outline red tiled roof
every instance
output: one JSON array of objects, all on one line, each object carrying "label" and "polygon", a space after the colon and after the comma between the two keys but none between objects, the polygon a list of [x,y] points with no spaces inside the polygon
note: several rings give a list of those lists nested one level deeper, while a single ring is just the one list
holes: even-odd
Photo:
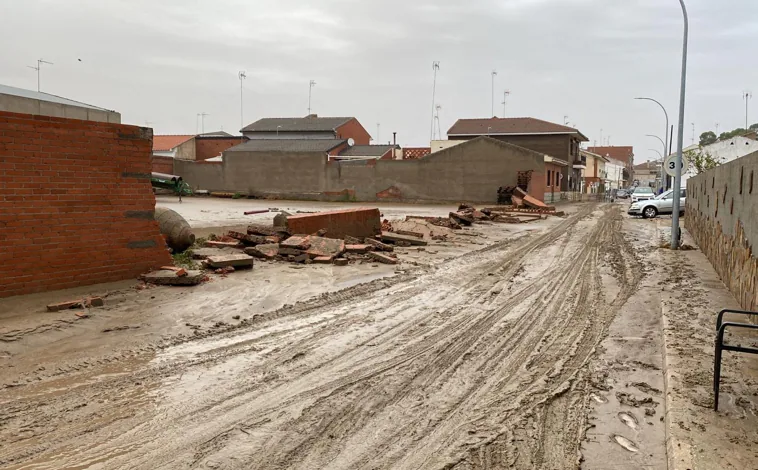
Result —
[{"label": "red tiled roof", "polygon": [[500,135],[557,134],[577,134],[585,141],[589,140],[575,128],[527,117],[519,118],[498,118],[494,117],[489,119],[459,119],[448,131],[448,136]]},{"label": "red tiled roof", "polygon": [[628,163],[632,163],[634,154],[632,146],[605,146],[601,147],[589,147],[588,151],[613,159]]},{"label": "red tiled roof", "polygon": [[168,151],[185,142],[196,136],[192,135],[153,135],[153,151]]}]

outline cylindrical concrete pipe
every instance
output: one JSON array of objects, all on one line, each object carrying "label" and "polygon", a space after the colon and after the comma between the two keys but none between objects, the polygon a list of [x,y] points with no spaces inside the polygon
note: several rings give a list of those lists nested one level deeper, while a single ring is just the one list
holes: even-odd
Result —
[{"label": "cylindrical concrete pipe", "polygon": [[155,218],[159,225],[161,234],[164,235],[168,245],[174,252],[182,252],[189,248],[195,242],[195,236],[192,232],[191,228],[186,220],[176,212],[170,209],[162,207],[155,207]]}]

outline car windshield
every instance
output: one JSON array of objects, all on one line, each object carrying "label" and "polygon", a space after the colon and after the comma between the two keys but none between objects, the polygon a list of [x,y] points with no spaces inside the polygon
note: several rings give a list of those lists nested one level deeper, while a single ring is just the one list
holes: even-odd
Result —
[{"label": "car windshield", "polygon": [[665,199],[671,195],[672,191],[667,191],[655,197],[656,200]]},{"label": "car windshield", "polygon": [[635,189],[634,194],[652,194],[653,192],[651,188],[647,187],[643,188],[639,188]]}]

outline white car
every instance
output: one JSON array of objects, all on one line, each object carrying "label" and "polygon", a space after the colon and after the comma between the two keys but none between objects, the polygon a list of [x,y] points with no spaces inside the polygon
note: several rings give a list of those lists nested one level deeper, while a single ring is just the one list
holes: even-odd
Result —
[{"label": "white car", "polygon": [[[671,214],[673,211],[673,203],[674,199],[673,190],[665,192],[653,199],[639,201],[632,203],[627,214],[634,216],[641,216],[644,218],[654,218],[660,214]],[[680,214],[683,214],[686,201],[686,189],[680,189]]]},{"label": "white car", "polygon": [[653,188],[647,187],[638,187],[634,189],[631,198],[631,202],[634,203],[639,201],[651,199],[655,198],[655,194],[652,189]]}]

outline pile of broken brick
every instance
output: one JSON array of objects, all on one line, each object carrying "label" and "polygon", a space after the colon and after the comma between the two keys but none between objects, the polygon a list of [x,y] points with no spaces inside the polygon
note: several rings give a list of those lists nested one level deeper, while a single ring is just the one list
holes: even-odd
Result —
[{"label": "pile of broken brick", "polygon": [[[361,263],[366,262],[390,264],[394,265],[399,262],[394,251],[394,246],[424,246],[428,244],[420,233],[406,232],[402,233],[384,232],[374,237],[357,238],[349,236],[340,239],[326,237],[324,229],[312,235],[291,235],[281,227],[269,227],[257,225],[250,225],[245,233],[231,231],[221,238],[205,241],[202,248],[192,249],[192,259],[200,260],[205,270],[221,275],[225,275],[240,269],[251,269],[256,258],[261,260],[289,262],[297,264],[331,264],[337,266],[346,266],[351,263]],[[166,285],[193,285],[207,280],[207,274],[200,270],[183,270],[161,268],[161,270],[141,276],[146,283]]]}]

